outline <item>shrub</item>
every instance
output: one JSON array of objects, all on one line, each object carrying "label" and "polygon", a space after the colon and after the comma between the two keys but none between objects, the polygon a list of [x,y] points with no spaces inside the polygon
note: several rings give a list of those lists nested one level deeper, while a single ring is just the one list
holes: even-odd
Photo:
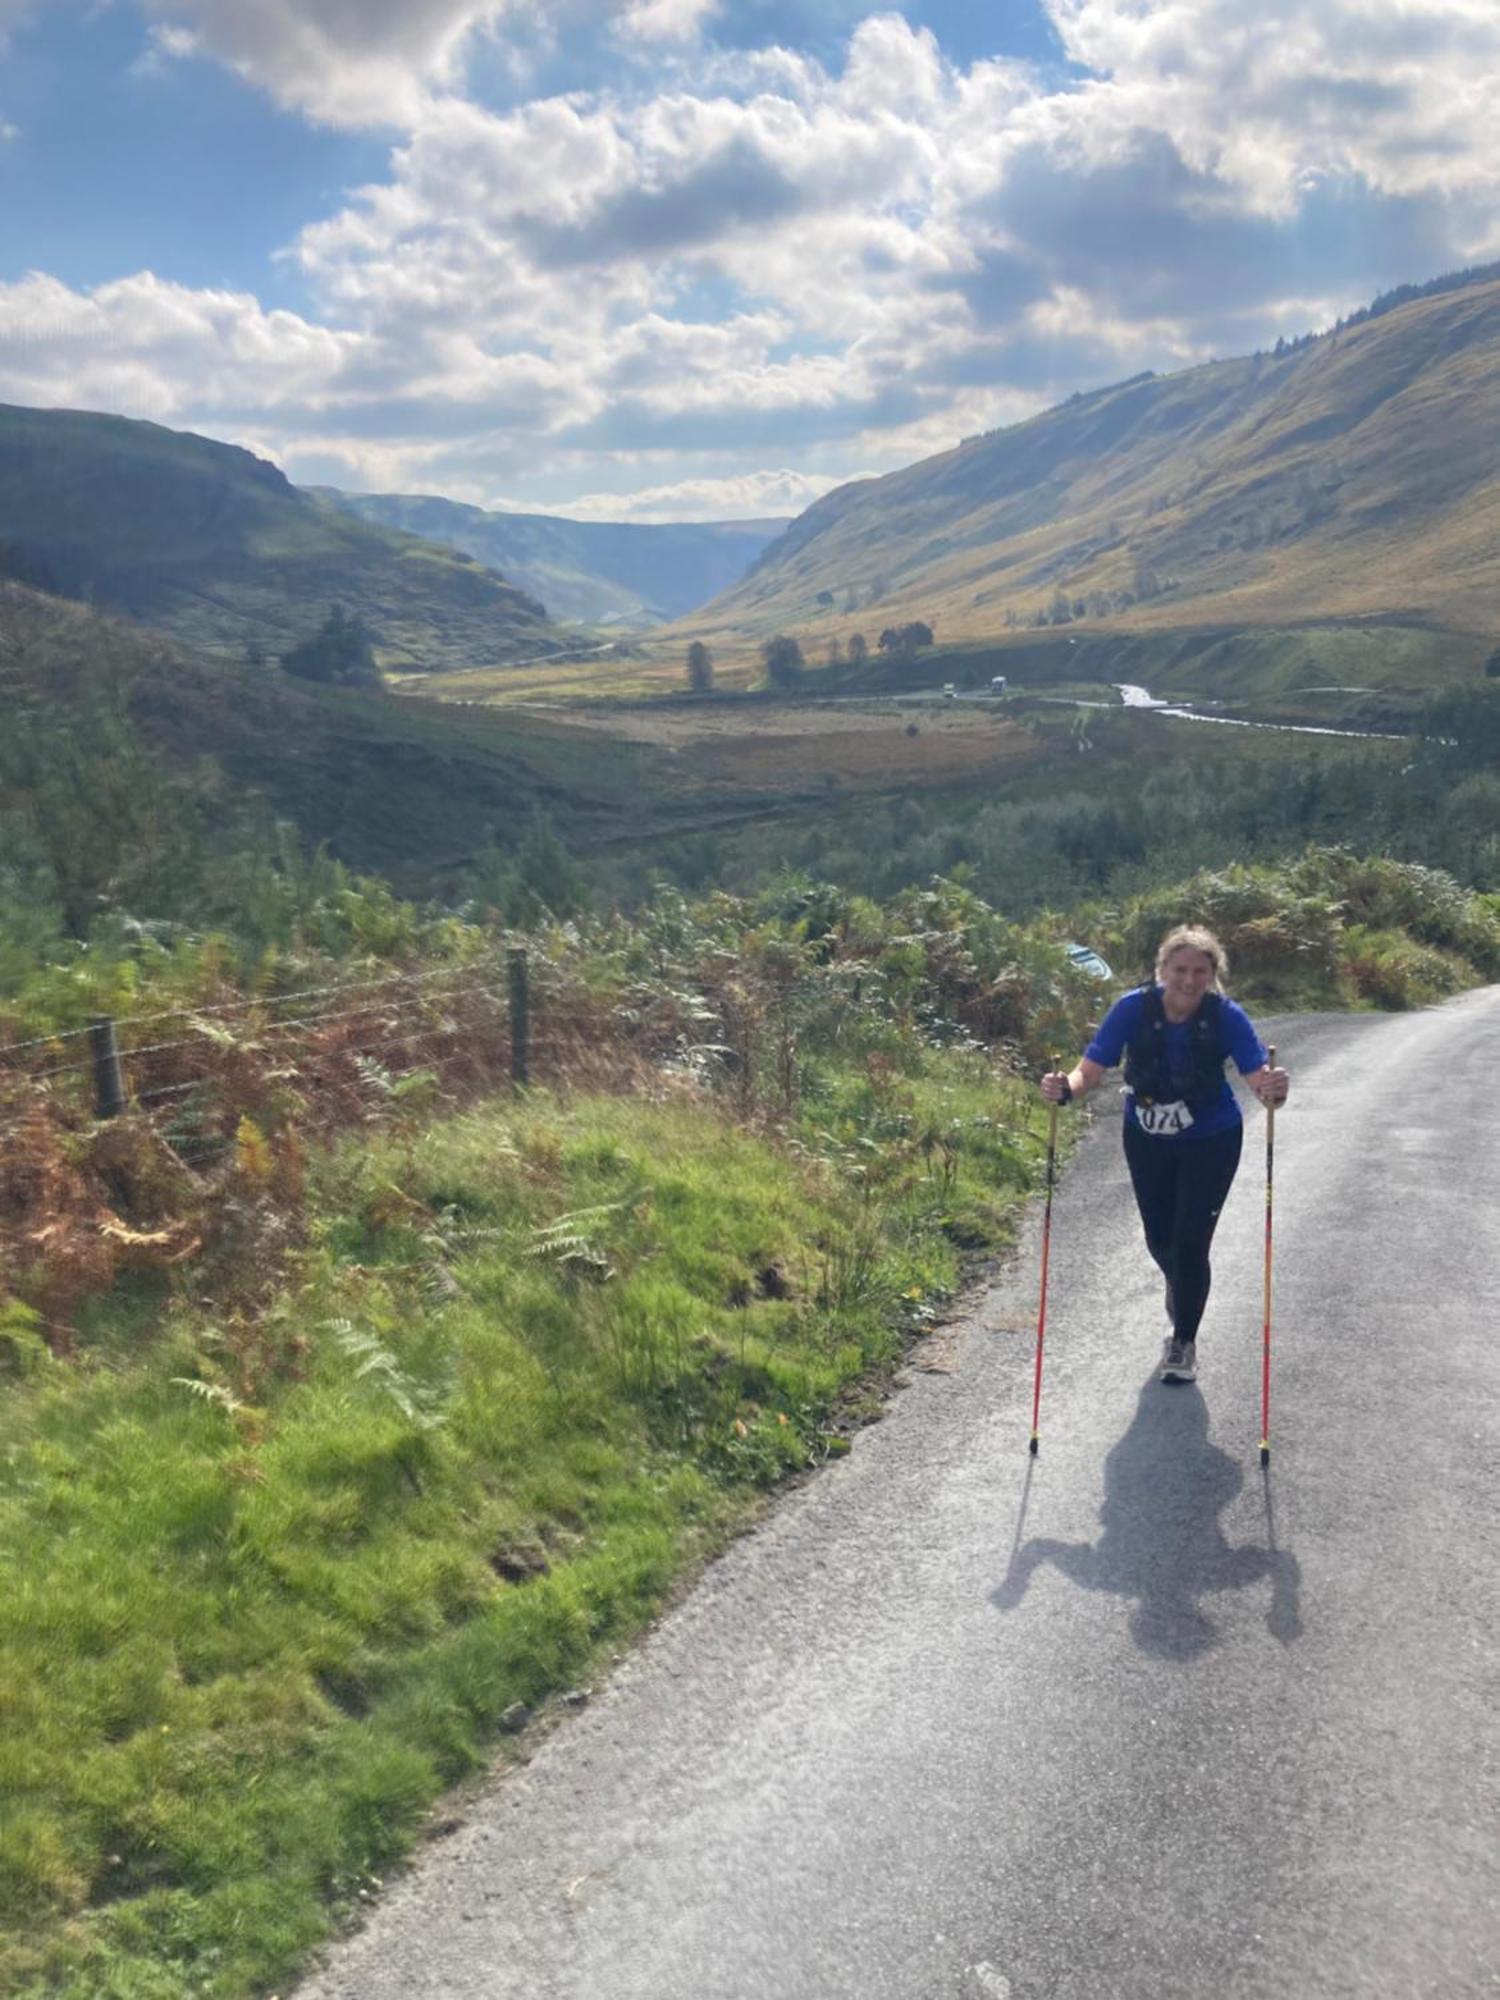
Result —
[{"label": "shrub", "polygon": [[1360,1000],[1382,1009],[1404,1010],[1428,1005],[1463,989],[1469,982],[1467,969],[1451,955],[1423,944],[1398,931],[1355,924],[1346,931],[1342,956],[1348,983]]}]

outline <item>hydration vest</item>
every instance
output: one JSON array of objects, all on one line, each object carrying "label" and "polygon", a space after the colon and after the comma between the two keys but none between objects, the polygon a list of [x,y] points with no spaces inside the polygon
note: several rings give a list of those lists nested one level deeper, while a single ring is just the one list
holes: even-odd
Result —
[{"label": "hydration vest", "polygon": [[1161,989],[1153,982],[1139,989],[1144,996],[1143,1019],[1127,1049],[1123,1078],[1139,1103],[1185,1101],[1191,1110],[1206,1106],[1217,1097],[1223,1078],[1226,1054],[1222,1039],[1222,997],[1207,991],[1190,1023],[1191,1068],[1185,1077],[1169,1067],[1166,1035],[1167,1023]]}]

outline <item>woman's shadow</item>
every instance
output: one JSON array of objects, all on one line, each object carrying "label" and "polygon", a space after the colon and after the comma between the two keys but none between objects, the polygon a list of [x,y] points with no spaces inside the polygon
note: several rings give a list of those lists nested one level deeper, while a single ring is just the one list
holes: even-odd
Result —
[{"label": "woman's shadow", "polygon": [[1270,1580],[1269,1631],[1285,1644],[1300,1636],[1299,1571],[1295,1557],[1276,1548],[1268,1473],[1264,1475],[1266,1546],[1230,1547],[1217,1517],[1243,1486],[1243,1474],[1233,1458],[1208,1441],[1207,1407],[1196,1386],[1171,1389],[1152,1377],[1141,1392],[1133,1422],[1106,1459],[1101,1535],[1096,1543],[1066,1543],[1042,1537],[1021,1543],[1031,1480],[1030,1464],[1007,1575],[991,1599],[1004,1612],[1020,1605],[1034,1569],[1049,1562],[1083,1588],[1110,1592],[1136,1600],[1130,1631],[1141,1650],[1166,1658],[1189,1661],[1214,1645],[1217,1629],[1198,1604],[1201,1597]]}]

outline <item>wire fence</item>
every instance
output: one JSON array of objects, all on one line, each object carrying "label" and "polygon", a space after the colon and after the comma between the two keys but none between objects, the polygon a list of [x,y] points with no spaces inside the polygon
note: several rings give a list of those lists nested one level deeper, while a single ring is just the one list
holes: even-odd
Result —
[{"label": "wire fence", "polygon": [[195,1138],[226,1138],[225,1117],[245,1114],[247,1085],[294,1084],[306,1122],[317,1129],[357,1121],[361,1061],[388,1072],[362,1076],[371,1109],[378,1108],[382,1090],[414,1070],[430,1071],[439,1085],[601,1080],[611,1070],[670,1053],[680,1023],[637,1008],[610,1006],[553,966],[536,969],[525,946],[510,946],[499,959],[224,1001],[122,1017],[99,1016],[81,1025],[0,1045],[0,1144],[31,1122],[40,1106],[78,1122],[130,1114],[160,1121],[173,1144],[182,1143],[185,1123],[172,1101],[194,1099]]},{"label": "wire fence", "polygon": [[32,1308],[55,1349],[70,1352],[75,1308],[129,1266],[176,1268],[214,1260],[213,1288],[252,1290],[276,1266],[276,1249],[298,1235],[307,1149],[346,1131],[464,1101],[505,1086],[641,1091],[685,1061],[710,1002],[702,991],[676,993],[659,981],[601,983],[510,942],[480,961],[91,1021],[51,1034],[16,1038],[0,1046],[0,1306],[8,1293]]},{"label": "wire fence", "polygon": [[307,1227],[305,1184],[308,1153],[347,1132],[420,1122],[505,1087],[651,1095],[712,1086],[733,1118],[793,1118],[828,1051],[868,1065],[871,1090],[882,1089],[890,1049],[926,1034],[1005,1066],[1054,1046],[1076,1046],[1086,1001],[1068,967],[1008,958],[981,969],[961,928],[937,924],[895,936],[880,951],[750,933],[533,941],[512,934],[464,961],[267,992],[206,995],[203,1002],[84,1021],[47,1035],[15,1034],[0,1044],[0,1355],[8,1299],[32,1309],[57,1351],[68,1352],[82,1300],[107,1290],[121,1270],[141,1266],[190,1274],[194,1298],[213,1297],[216,1310],[254,1315]]}]

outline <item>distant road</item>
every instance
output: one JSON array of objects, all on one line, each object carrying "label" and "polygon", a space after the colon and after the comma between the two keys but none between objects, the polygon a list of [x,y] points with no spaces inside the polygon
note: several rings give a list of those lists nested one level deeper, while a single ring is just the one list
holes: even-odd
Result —
[{"label": "distant road", "polygon": [[407,1877],[299,2000],[1201,2000],[1463,2000],[1500,1991],[1496,1672],[1500,1563],[1500,1149],[1493,1094],[1500,1063],[1500,987],[1416,1016],[1287,1018],[1274,1026],[1295,1090],[1277,1125],[1277,1287],[1272,1469],[1257,1467],[1265,1126],[1250,1116],[1245,1164],[1222,1223],[1197,1386],[1159,1386],[1160,1288],[1140,1247],[1111,1113],[1090,1130],[1058,1196],[1041,1458],[1027,1458],[1036,1240],[932,1361],[849,1457],[790,1495],[767,1526],[735,1547],[594,1700]]}]

